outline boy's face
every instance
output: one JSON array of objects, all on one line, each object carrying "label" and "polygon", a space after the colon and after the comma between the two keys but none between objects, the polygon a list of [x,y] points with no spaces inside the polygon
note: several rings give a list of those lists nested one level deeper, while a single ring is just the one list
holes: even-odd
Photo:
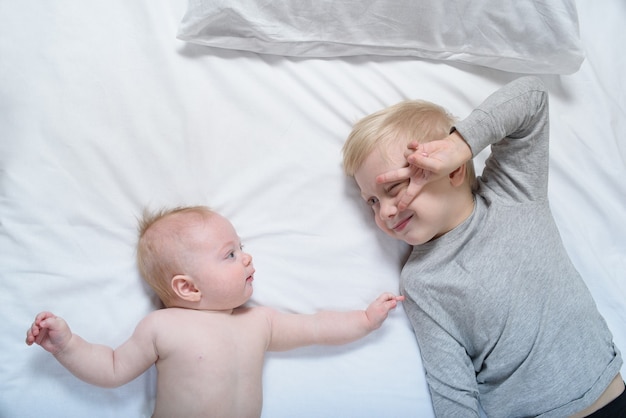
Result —
[{"label": "boy's face", "polygon": [[253,292],[252,280],[255,271],[252,261],[252,257],[243,251],[240,239],[232,225],[226,218],[214,213],[202,222],[197,222],[190,230],[191,253],[185,260],[189,265],[189,274],[193,279],[196,286],[201,290],[203,296],[202,309],[222,310],[233,309],[242,305],[249,300]]},{"label": "boy's face", "polygon": [[387,156],[379,149],[374,149],[355,173],[354,177],[361,190],[361,196],[373,210],[376,224],[382,231],[395,238],[402,240],[411,245],[420,245],[440,236],[454,228],[458,222],[454,220],[454,211],[449,196],[453,192],[448,178],[437,180],[425,185],[406,209],[402,213],[398,211],[397,204],[400,196],[409,184],[409,180],[404,180],[382,184],[376,184],[376,177],[391,170],[399,169],[408,165],[404,153],[405,147],[403,143],[392,143],[386,151]]}]

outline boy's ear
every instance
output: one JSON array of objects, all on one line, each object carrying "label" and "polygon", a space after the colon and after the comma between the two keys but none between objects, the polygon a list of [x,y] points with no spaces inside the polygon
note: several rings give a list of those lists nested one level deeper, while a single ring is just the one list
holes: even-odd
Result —
[{"label": "boy's ear", "polygon": [[201,296],[200,290],[196,287],[194,282],[192,278],[186,275],[177,275],[172,278],[171,282],[171,286],[174,292],[177,296],[183,300],[191,302],[196,302],[200,300]]},{"label": "boy's ear", "polygon": [[453,187],[457,187],[463,184],[467,175],[467,166],[468,165],[464,164],[459,167],[450,173],[449,176],[451,184]]}]

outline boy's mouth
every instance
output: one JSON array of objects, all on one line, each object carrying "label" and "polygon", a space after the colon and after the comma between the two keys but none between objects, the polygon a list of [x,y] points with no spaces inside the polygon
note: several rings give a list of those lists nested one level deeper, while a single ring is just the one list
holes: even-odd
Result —
[{"label": "boy's mouth", "polygon": [[394,226],[392,228],[395,232],[399,232],[403,230],[409,222],[412,219],[413,215],[411,215]]}]

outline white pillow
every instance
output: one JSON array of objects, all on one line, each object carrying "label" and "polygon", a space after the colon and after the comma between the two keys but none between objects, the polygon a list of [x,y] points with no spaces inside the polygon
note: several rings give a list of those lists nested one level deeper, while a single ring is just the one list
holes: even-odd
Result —
[{"label": "white pillow", "polygon": [[209,46],[268,54],[305,57],[331,57],[357,55],[411,56],[430,59],[459,61],[513,72],[569,74],[578,70],[584,58],[579,36],[576,7],[573,0],[461,0],[447,1],[417,0],[393,1],[361,0],[280,0],[268,2],[259,2],[255,0],[189,0],[187,11],[179,27],[178,39]]}]

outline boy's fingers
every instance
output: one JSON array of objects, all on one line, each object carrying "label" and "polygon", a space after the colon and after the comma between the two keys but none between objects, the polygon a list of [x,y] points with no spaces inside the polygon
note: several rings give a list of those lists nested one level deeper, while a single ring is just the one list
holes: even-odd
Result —
[{"label": "boy's fingers", "polygon": [[406,189],[402,194],[398,203],[398,210],[401,211],[405,210],[417,195],[422,188],[423,184],[419,184],[412,181],[410,181]]},{"label": "boy's fingers", "polygon": [[403,195],[398,205],[398,209],[401,211],[405,210],[415,197],[417,194],[414,190],[410,190],[408,187],[407,189]]},{"label": "boy's fingers", "polygon": [[406,153],[408,152],[409,154],[413,153],[418,150],[419,146],[420,148],[420,144],[418,141],[412,140],[407,146],[407,151],[404,152]]},{"label": "boy's fingers", "polygon": [[424,171],[435,171],[437,168],[437,159],[432,157],[428,154],[424,153],[412,153],[407,159],[410,165],[414,166]]},{"label": "boy's fingers", "polygon": [[376,177],[376,184],[382,184],[392,182],[392,181],[403,180],[410,178],[411,174],[411,167],[405,167],[398,169],[389,171],[385,173],[381,174]]}]

